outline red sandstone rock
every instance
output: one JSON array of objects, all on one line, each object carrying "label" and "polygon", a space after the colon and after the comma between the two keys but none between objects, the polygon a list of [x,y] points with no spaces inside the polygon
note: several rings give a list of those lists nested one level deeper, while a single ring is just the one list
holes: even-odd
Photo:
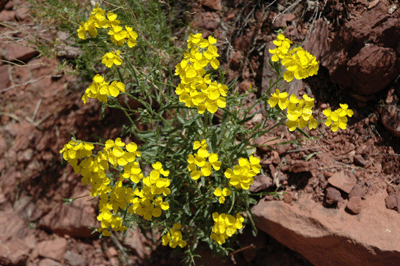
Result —
[{"label": "red sandstone rock", "polygon": [[251,82],[249,80],[246,80],[242,81],[239,85],[239,89],[243,92],[244,92],[248,91],[251,85]]},{"label": "red sandstone rock", "polygon": [[[67,205],[62,205],[58,208],[54,208],[46,215],[41,219],[39,225],[44,228],[62,236],[65,234],[67,234],[73,237],[83,237],[92,238],[96,236],[96,234],[91,234],[93,230],[88,227],[98,227],[98,222],[96,218],[96,212],[94,206],[91,205],[91,203],[84,199],[78,199]],[[86,195],[83,194],[79,196]]]},{"label": "red sandstone rock", "polygon": [[363,188],[358,185],[355,185],[351,191],[348,196],[350,198],[356,196],[360,196],[361,198],[365,197],[366,192],[365,191]]},{"label": "red sandstone rock", "polygon": [[353,216],[347,213],[343,208],[339,209],[325,208],[319,203],[315,202],[304,195],[291,206],[281,201],[261,201],[251,209],[256,218],[256,226],[293,250],[298,252],[315,265],[338,265],[345,266],[364,265],[373,266],[388,265],[397,266],[400,259],[400,227],[400,215],[384,207],[384,199],[387,195],[386,191],[366,198],[363,208],[359,215]]},{"label": "red sandstone rock", "polygon": [[203,0],[202,5],[210,8],[217,11],[220,11],[222,8],[221,0]]},{"label": "red sandstone rock", "polygon": [[28,258],[31,251],[36,243],[35,237],[29,233],[32,233],[28,227],[25,221],[19,217],[17,213],[12,210],[1,210],[0,213],[0,258],[0,265],[24,265]]},{"label": "red sandstone rock", "polygon": [[391,105],[383,107],[381,115],[381,121],[382,123],[385,127],[392,135],[396,137],[400,137],[400,108],[397,108],[399,107],[392,105]]},{"label": "red sandstone rock", "polygon": [[393,209],[397,208],[398,204],[397,206],[397,200],[395,196],[387,196],[385,199],[385,204],[388,209]]},{"label": "red sandstone rock", "polygon": [[239,51],[236,51],[233,55],[231,59],[230,60],[230,64],[235,67],[237,68],[239,67],[241,63],[244,58],[243,54]]},{"label": "red sandstone rock", "polygon": [[350,198],[348,203],[347,204],[347,208],[354,214],[359,214],[361,212],[362,206],[362,200],[360,196],[355,196]]},{"label": "red sandstone rock", "polygon": [[342,171],[335,173],[333,176],[328,179],[329,184],[347,193],[350,193],[357,181],[356,177],[349,172],[347,171]]},{"label": "red sandstone rock", "polygon": [[317,165],[315,161],[307,161],[297,160],[293,160],[290,165],[282,167],[282,170],[286,170],[290,172],[296,173],[305,172],[309,172],[317,167]]},{"label": "red sandstone rock", "polygon": [[[350,87],[358,93],[367,95],[375,93],[381,90],[393,80],[400,72],[400,60],[395,52],[397,46],[396,42],[400,37],[400,18],[388,14],[386,5],[381,1],[375,7],[362,13],[359,19],[352,20],[342,26],[340,32],[335,35],[331,43],[327,45],[326,40],[327,26],[322,22],[318,22],[322,25],[317,24],[310,36],[310,42],[305,47],[310,53],[318,55],[317,58],[321,58],[321,65],[327,68],[331,76],[332,81],[346,87]],[[320,38],[321,42],[317,43],[313,40],[317,40]]]},{"label": "red sandstone rock", "polygon": [[123,245],[129,248],[136,253],[139,257],[139,258],[143,259],[151,255],[151,250],[148,246],[152,243],[141,233],[139,227],[132,228],[134,229],[129,228],[127,231],[127,235],[124,240]]},{"label": "red sandstone rock", "polygon": [[199,14],[197,20],[196,18],[197,25],[198,27],[210,30],[214,30],[218,27],[220,20],[220,18],[218,14],[213,12],[205,12]]},{"label": "red sandstone rock", "polygon": [[0,21],[2,22],[11,21],[15,20],[15,11],[12,11],[4,10],[0,12]]},{"label": "red sandstone rock", "polygon": [[7,65],[1,65],[0,68],[0,92],[4,90],[10,86],[11,85],[9,75],[9,70]]},{"label": "red sandstone rock", "polygon": [[255,176],[254,181],[251,185],[249,189],[250,192],[255,193],[266,189],[272,186],[272,179],[271,177],[259,174],[260,175]]},{"label": "red sandstone rock", "polygon": [[16,60],[27,61],[31,59],[35,56],[39,54],[39,52],[29,47],[14,43],[11,43],[7,45],[7,60],[11,61]]},{"label": "red sandstone rock", "polygon": [[325,199],[326,203],[330,205],[335,204],[336,204],[343,201],[343,199],[341,196],[341,195],[340,191],[335,188],[331,187],[330,187],[326,189]]},{"label": "red sandstone rock", "polygon": [[64,259],[64,257],[67,247],[68,241],[64,238],[56,238],[58,239],[45,241],[38,243],[32,254],[30,259],[36,256],[41,256],[41,257],[53,259],[59,262],[63,263]]},{"label": "red sandstone rock", "polygon": [[358,53],[347,62],[348,72],[352,81],[351,87],[359,93],[369,95],[378,92],[387,85],[398,75],[400,67],[400,60],[398,59],[394,49],[387,47],[381,47],[371,44],[360,49]]}]

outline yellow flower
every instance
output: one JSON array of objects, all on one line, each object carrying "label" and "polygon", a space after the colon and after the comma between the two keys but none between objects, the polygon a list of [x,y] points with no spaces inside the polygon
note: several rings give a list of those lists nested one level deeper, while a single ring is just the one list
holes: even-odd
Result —
[{"label": "yellow flower", "polygon": [[219,203],[222,204],[225,202],[225,197],[230,195],[231,193],[230,189],[228,188],[226,188],[222,189],[218,187],[214,192],[214,195],[218,197],[219,197]]},{"label": "yellow flower", "polygon": [[123,64],[122,63],[122,59],[119,56],[121,52],[118,49],[116,54],[114,51],[105,54],[102,59],[102,63],[106,65],[109,68],[111,68],[114,64],[119,65]]},{"label": "yellow flower", "polygon": [[283,110],[287,108],[289,104],[289,102],[288,97],[290,95],[286,92],[279,93],[281,92],[277,89],[276,88],[275,94],[274,92],[268,100],[268,104],[269,103],[271,107],[275,107],[278,103],[278,105],[282,111]]}]

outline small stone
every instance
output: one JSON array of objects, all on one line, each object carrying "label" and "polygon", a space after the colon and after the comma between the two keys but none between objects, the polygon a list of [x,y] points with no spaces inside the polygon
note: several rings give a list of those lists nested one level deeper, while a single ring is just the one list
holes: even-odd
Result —
[{"label": "small stone", "polygon": [[325,200],[327,204],[332,205],[336,203],[344,201],[343,200],[343,199],[339,190],[335,188],[331,187],[330,187],[326,189],[326,191]]},{"label": "small stone", "polygon": [[236,51],[233,55],[231,59],[230,60],[230,64],[235,67],[239,67],[241,63],[244,58],[244,57],[241,51]]},{"label": "small stone", "polygon": [[292,203],[294,198],[293,193],[294,192],[286,192],[288,193],[283,193],[283,201],[288,204],[291,204]]},{"label": "small stone", "polygon": [[83,257],[77,253],[73,251],[70,251],[68,250],[65,255],[65,263],[66,261],[67,265],[76,266],[83,266],[87,265],[87,263]]},{"label": "small stone", "polygon": [[67,240],[63,238],[57,238],[59,239],[44,241],[37,244],[36,248],[38,255],[43,256],[41,257],[53,259],[60,262],[63,262],[64,256],[67,248],[67,244],[68,244]]},{"label": "small stone", "polygon": [[271,177],[259,174],[260,175],[255,176],[254,181],[250,186],[249,191],[253,193],[255,193],[266,189],[272,186],[273,185],[272,182],[273,182]]},{"label": "small stone", "polygon": [[355,185],[352,190],[348,196],[349,198],[357,196],[360,196],[361,198],[365,197],[366,192],[365,191],[363,188],[358,185]]},{"label": "small stone", "polygon": [[281,160],[277,151],[272,151],[271,154],[271,159],[272,163],[273,163],[278,165],[281,161]]},{"label": "small stone", "polygon": [[384,107],[382,112],[381,115],[381,121],[382,123],[385,127],[392,135],[396,137],[400,137],[400,108],[397,107],[393,105],[389,105]]},{"label": "small stone", "polygon": [[316,168],[317,166],[316,162],[314,161],[303,161],[299,160],[297,161],[292,161],[292,164],[288,169],[289,172],[297,173],[304,172],[309,172]]},{"label": "small stone", "polygon": [[363,167],[367,164],[367,162],[363,157],[362,155],[358,154],[357,153],[354,157],[354,160],[355,164]]},{"label": "small stone", "polygon": [[15,11],[12,11],[4,10],[0,12],[0,20],[1,22],[14,21],[15,19]]},{"label": "small stone", "polygon": [[6,48],[8,53],[7,59],[10,61],[16,60],[27,61],[31,59],[35,56],[39,54],[40,53],[32,48],[28,47],[19,44],[13,43],[9,43]]},{"label": "small stone", "polygon": [[347,171],[340,171],[328,179],[329,184],[347,193],[350,193],[357,181],[356,177],[354,175]]},{"label": "small stone", "polygon": [[249,89],[251,86],[251,82],[248,80],[244,80],[246,81],[242,81],[239,85],[239,89],[243,92],[249,91]]},{"label": "small stone", "polygon": [[385,204],[388,209],[393,209],[397,208],[398,204],[397,205],[397,200],[395,196],[387,196],[385,199]]},{"label": "small stone", "polygon": [[348,203],[347,204],[347,208],[354,214],[359,214],[361,210],[362,206],[362,201],[360,196],[355,196],[351,198],[350,198]]},{"label": "small stone", "polygon": [[220,11],[222,8],[221,0],[203,0],[202,5],[210,8],[217,11]]}]

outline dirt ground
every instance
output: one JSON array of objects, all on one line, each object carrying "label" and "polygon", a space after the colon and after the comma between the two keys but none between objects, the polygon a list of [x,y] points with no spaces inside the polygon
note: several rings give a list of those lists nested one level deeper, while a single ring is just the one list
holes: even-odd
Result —
[{"label": "dirt ground", "polygon": [[[393,47],[392,74],[379,74],[367,65],[369,55],[356,61],[358,55],[351,58],[354,68],[370,69],[371,73],[363,73],[372,79],[364,83],[354,78],[360,70],[348,76],[339,68],[351,59],[340,57],[333,67],[329,56],[346,49],[346,42],[357,42],[345,34],[344,28],[368,15],[371,22],[385,16],[396,19],[400,17],[400,6],[394,1],[287,1],[231,1],[206,0],[202,1],[176,1],[172,6],[172,19],[188,19],[193,27],[204,33],[203,37],[213,34],[217,38],[222,69],[227,70],[227,82],[239,77],[234,89],[245,92],[251,84],[258,91],[249,95],[247,104],[251,104],[267,90],[269,80],[273,75],[268,64],[268,48],[276,35],[275,30],[286,27],[285,35],[293,41],[321,53],[316,55],[321,62],[319,74],[302,82],[295,82],[286,90],[300,96],[306,93],[314,98],[319,111],[329,106],[336,109],[340,103],[347,103],[354,112],[347,129],[335,133],[320,127],[326,137],[311,141],[302,141],[300,145],[289,144],[275,145],[301,137],[299,132],[291,133],[284,127],[253,141],[258,147],[257,152],[266,175],[257,177],[252,192],[277,190],[284,193],[282,199],[267,196],[266,200],[281,200],[289,205],[304,194],[309,194],[313,200],[328,208],[340,208],[345,204],[348,212],[356,216],[362,209],[362,203],[350,199],[359,196],[362,200],[383,190],[387,191],[386,207],[400,213],[400,129],[400,110],[398,106],[400,94],[400,42],[375,38],[377,46]],[[61,58],[78,56],[79,51],[65,43],[63,35],[54,25],[46,29],[40,28],[33,18],[28,4],[22,0],[0,1],[0,171],[1,175],[0,192],[0,265],[180,265],[179,259],[170,257],[171,249],[155,244],[139,232],[130,231],[124,242],[115,238],[95,239],[88,228],[96,223],[96,203],[92,201],[76,201],[70,205],[63,205],[62,199],[87,195],[87,190],[69,166],[63,165],[59,151],[73,133],[80,139],[89,140],[101,130],[102,137],[115,138],[122,132],[120,128],[114,128],[115,123],[123,124],[117,111],[108,111],[104,120],[100,121],[100,105],[92,100],[85,107],[80,99],[90,81],[66,75],[57,67]],[[255,238],[247,228],[239,237],[242,247],[222,262],[217,261],[208,253],[204,252],[205,263],[216,265],[312,265],[301,255],[289,249],[261,231]],[[36,35],[43,40],[58,39],[62,45],[58,47],[58,58],[51,59],[41,56],[27,41]],[[344,193],[341,188],[327,181],[337,173],[344,173],[348,178],[356,180],[351,193]],[[260,115],[246,124],[250,128],[267,116],[258,105],[253,111]],[[325,37],[318,39],[313,31],[321,30]],[[305,131],[312,136],[321,136],[318,131]],[[175,29],[176,36],[181,37],[184,29]],[[354,27],[354,31],[362,33],[362,29]],[[383,59],[380,68],[387,67]]]}]

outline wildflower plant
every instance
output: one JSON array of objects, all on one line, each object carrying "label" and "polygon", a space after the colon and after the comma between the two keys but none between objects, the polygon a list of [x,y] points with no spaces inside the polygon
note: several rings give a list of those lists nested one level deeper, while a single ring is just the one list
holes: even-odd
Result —
[{"label": "wildflower plant", "polygon": [[[90,188],[90,196],[98,199],[99,213],[97,217],[100,225],[95,229],[103,238],[137,225],[142,230],[158,230],[161,234],[160,244],[184,250],[187,263],[195,263],[195,256],[199,243],[205,243],[214,251],[228,255],[235,241],[235,236],[247,224],[256,232],[250,207],[264,193],[253,195],[248,191],[256,176],[264,173],[252,143],[254,139],[274,129],[277,125],[285,123],[291,131],[303,128],[315,129],[321,122],[313,117],[314,99],[305,94],[302,99],[278,90],[282,81],[289,82],[294,78],[305,78],[318,72],[318,64],[314,57],[300,48],[290,49],[291,42],[280,34],[275,42],[277,48],[272,51],[274,62],[270,64],[278,73],[278,80],[270,85],[270,90],[277,89],[271,96],[269,91],[249,108],[238,108],[251,91],[242,94],[232,91],[236,80],[224,86],[224,77],[219,68],[218,40],[211,35],[204,39],[201,33],[189,34],[186,49],[179,55],[183,58],[175,67],[175,74],[156,55],[163,54],[162,50],[147,41],[153,38],[148,31],[143,31],[135,19],[120,21],[118,11],[108,12],[96,5],[90,13],[89,18],[81,23],[76,33],[79,38],[85,41],[82,45],[93,45],[102,49],[103,56],[97,59],[109,69],[105,76],[96,74],[82,97],[82,102],[99,101],[102,105],[102,118],[107,107],[121,110],[128,118],[130,124],[123,125],[124,130],[121,136],[115,139],[101,139],[91,142],[74,138],[59,151],[63,157],[81,177],[81,182]],[[331,129],[344,128],[352,112],[346,104],[336,111],[325,110],[326,123]],[[253,118],[256,113],[249,115],[251,109],[261,102],[265,102],[269,118],[277,120],[277,124],[270,126],[265,119],[251,129],[246,128],[245,123]],[[173,83],[173,75],[180,77],[178,86]],[[286,73],[282,75],[281,66],[287,68]],[[146,125],[147,130],[141,129],[140,124]]]}]

